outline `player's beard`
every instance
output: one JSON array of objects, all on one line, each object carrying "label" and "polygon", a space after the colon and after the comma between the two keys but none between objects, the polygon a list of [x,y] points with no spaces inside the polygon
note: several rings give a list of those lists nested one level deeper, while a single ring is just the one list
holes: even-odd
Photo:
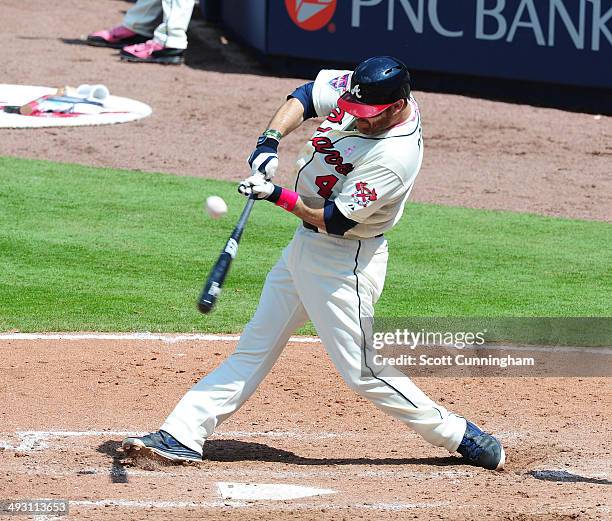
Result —
[{"label": "player's beard", "polygon": [[357,118],[355,124],[358,131],[365,135],[375,135],[384,132],[395,124],[396,115],[390,110],[388,109],[371,118]]}]

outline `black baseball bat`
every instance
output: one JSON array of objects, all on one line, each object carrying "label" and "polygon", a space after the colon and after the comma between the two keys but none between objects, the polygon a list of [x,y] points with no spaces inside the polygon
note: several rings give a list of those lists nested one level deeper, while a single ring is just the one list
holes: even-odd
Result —
[{"label": "black baseball bat", "polygon": [[211,271],[205,284],[197,303],[198,310],[202,313],[207,313],[212,310],[221,291],[223,284],[231,266],[231,264],[237,253],[240,240],[254,203],[256,199],[250,197],[243,210],[237,223]]}]

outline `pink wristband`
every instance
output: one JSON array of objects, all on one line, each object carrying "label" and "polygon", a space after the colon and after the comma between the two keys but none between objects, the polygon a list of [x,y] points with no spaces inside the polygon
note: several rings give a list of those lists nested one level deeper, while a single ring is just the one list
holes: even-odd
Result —
[{"label": "pink wristband", "polygon": [[282,189],[280,196],[278,200],[275,204],[280,207],[281,207],[290,212],[294,209],[297,203],[299,196],[296,192],[283,188]]}]

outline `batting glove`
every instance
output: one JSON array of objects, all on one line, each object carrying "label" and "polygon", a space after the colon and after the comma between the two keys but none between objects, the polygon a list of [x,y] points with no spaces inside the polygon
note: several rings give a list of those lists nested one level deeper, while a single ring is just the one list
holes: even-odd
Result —
[{"label": "batting glove", "polygon": [[273,130],[266,130],[258,139],[256,148],[250,155],[247,160],[250,167],[252,175],[260,174],[264,176],[267,181],[271,180],[274,176],[278,167],[278,148],[281,137],[281,133]]},{"label": "batting glove", "polygon": [[272,195],[276,188],[274,184],[267,180],[259,173],[244,180],[238,185],[238,192],[247,197],[251,197],[252,194],[257,199],[267,199]]}]

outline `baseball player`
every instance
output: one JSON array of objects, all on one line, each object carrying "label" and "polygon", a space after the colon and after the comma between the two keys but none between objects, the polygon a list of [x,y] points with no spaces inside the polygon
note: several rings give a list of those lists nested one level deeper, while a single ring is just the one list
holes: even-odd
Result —
[{"label": "baseball player", "polygon": [[[273,203],[296,216],[301,221],[294,236],[267,277],[255,315],[243,332],[235,352],[209,375],[199,381],[180,401],[157,433],[124,439],[123,450],[151,452],[169,460],[201,461],[204,441],[251,396],[278,358],[291,334],[310,318],[331,359],[348,386],[387,413],[402,421],[432,444],[461,454],[468,463],[490,469],[502,469],[506,458],[499,440],[431,400],[407,376],[387,377],[370,369],[371,341],[366,322],[383,290],[388,254],[385,233],[399,221],[419,170],[424,152],[419,107],[410,92],[410,74],[403,63],[392,57],[373,57],[359,64],[355,71],[322,70],[314,81],[296,89],[274,116],[249,159],[253,174],[239,184],[239,193]],[[281,139],[311,117],[326,117],[298,155],[294,190],[275,185],[271,182],[278,165],[277,150]]]}]

